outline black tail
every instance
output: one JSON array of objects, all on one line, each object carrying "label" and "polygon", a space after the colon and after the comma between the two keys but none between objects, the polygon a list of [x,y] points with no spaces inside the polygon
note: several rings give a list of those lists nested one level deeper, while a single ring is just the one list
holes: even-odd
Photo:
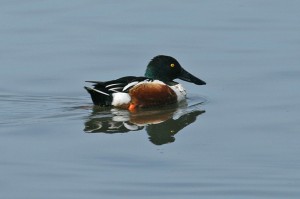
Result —
[{"label": "black tail", "polygon": [[150,78],[143,77],[127,76],[118,79],[104,82],[98,81],[87,81],[85,82],[94,83],[93,88],[88,87],[84,87],[90,94],[93,102],[95,105],[104,106],[111,106],[112,100],[112,95],[113,93],[124,92],[124,87],[128,85],[129,83],[133,82],[137,82],[145,80]]},{"label": "black tail", "polygon": [[90,93],[93,103],[95,104],[93,105],[106,106],[111,106],[112,100],[112,95],[110,93],[93,88],[87,87],[83,87]]}]

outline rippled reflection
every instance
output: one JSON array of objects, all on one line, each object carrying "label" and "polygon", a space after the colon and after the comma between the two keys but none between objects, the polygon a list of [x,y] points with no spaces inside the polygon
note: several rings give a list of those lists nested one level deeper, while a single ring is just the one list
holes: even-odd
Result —
[{"label": "rippled reflection", "polygon": [[86,121],[84,131],[87,133],[107,133],[111,134],[116,133],[126,133],[132,131],[137,131],[145,129],[149,136],[149,140],[156,145],[160,145],[168,143],[171,143],[175,141],[174,135],[176,134],[184,128],[194,122],[195,122],[198,116],[205,112],[204,110],[199,110],[198,104],[191,107],[187,107],[186,105],[165,107],[162,109],[144,109],[133,113],[126,110],[115,109],[98,107],[95,106],[91,114]]}]

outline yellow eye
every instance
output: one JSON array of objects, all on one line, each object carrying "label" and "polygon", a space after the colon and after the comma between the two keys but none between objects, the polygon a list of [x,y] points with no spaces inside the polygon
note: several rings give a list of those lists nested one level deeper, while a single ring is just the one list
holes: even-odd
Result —
[{"label": "yellow eye", "polygon": [[176,65],[172,63],[170,66],[170,67],[174,67]]}]

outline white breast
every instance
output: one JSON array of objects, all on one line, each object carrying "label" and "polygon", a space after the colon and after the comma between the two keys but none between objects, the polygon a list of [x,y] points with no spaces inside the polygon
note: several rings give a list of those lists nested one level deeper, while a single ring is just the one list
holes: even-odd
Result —
[{"label": "white breast", "polygon": [[176,93],[177,97],[177,101],[179,102],[183,101],[186,97],[187,94],[186,91],[181,84],[177,84],[173,86],[170,86],[172,90]]}]

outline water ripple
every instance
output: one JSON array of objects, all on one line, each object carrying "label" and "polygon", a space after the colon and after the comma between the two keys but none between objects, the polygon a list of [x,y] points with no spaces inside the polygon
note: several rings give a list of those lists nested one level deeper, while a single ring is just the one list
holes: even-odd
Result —
[{"label": "water ripple", "polygon": [[2,109],[0,115],[1,119],[0,124],[10,126],[23,125],[41,122],[44,121],[51,122],[56,121],[60,118],[74,118],[81,116],[83,113],[82,109],[75,109],[74,107],[84,104],[85,100],[84,98],[76,97],[55,96],[37,95],[25,95],[2,94],[0,97],[0,102],[2,105]]}]

